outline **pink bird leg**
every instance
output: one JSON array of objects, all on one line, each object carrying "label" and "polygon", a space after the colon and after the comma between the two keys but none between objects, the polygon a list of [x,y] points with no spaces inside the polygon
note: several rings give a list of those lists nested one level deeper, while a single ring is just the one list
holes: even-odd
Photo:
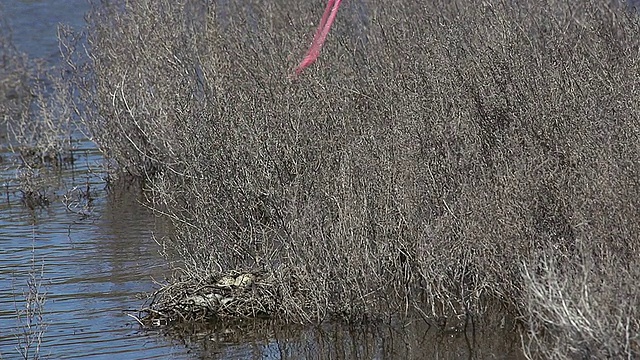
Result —
[{"label": "pink bird leg", "polygon": [[305,56],[295,70],[295,76],[299,75],[302,71],[316,61],[320,53],[320,51],[325,41],[333,22],[334,22],[340,4],[342,0],[329,0],[319,25],[315,33],[312,43]]}]

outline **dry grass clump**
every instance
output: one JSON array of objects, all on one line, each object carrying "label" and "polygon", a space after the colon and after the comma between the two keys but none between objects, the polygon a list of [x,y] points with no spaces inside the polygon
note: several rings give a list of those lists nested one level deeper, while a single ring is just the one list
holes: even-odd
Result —
[{"label": "dry grass clump", "polygon": [[609,253],[607,261],[601,260],[595,264],[592,258],[585,259],[582,263],[577,264],[567,271],[560,271],[561,266],[547,257],[542,257],[540,269],[536,272],[525,266],[524,275],[526,286],[525,302],[528,337],[525,349],[529,358],[539,357],[551,359],[570,358],[630,358],[640,353],[640,343],[637,338],[640,327],[640,300],[636,283],[639,275],[638,269],[626,259],[622,261]]},{"label": "dry grass clump", "polygon": [[16,180],[22,203],[31,210],[49,205],[54,181],[52,179],[58,176],[61,169],[73,165],[72,143],[71,134],[74,130],[71,119],[72,102],[70,102],[71,91],[56,70],[61,70],[48,67],[39,59],[30,59],[25,55],[16,50],[11,41],[10,29],[0,17],[0,139],[2,146],[16,154],[15,158],[4,159],[7,168],[15,171],[15,179],[3,179],[8,183]]},{"label": "dry grass clump", "polygon": [[[230,271],[266,274],[274,288],[280,318],[316,322],[335,315],[353,320],[418,310],[429,317],[483,314],[486,302],[502,301],[524,319],[531,330],[529,345],[562,357],[572,354],[638,354],[638,321],[632,308],[638,303],[632,275],[615,277],[638,259],[640,224],[640,159],[638,16],[621,6],[597,1],[494,2],[469,6],[461,1],[346,2],[320,62],[296,81],[288,80],[306,38],[314,22],[321,5],[299,1],[285,3],[254,1],[226,5],[186,1],[103,1],[89,16],[90,69],[80,81],[86,124],[101,147],[122,173],[147,179],[159,209],[172,219],[177,232],[164,245],[181,260],[182,276],[209,287]],[[175,292],[168,290],[156,302],[159,307],[176,301]],[[619,287],[617,300],[604,290]],[[588,316],[588,327],[572,316]],[[185,291],[184,298],[209,292]],[[587,292],[577,284],[598,284]],[[623,311],[610,312],[619,303]]]},{"label": "dry grass clump", "polygon": [[70,91],[61,77],[55,73],[55,69],[48,68],[39,60],[30,59],[24,54],[19,52],[12,44],[8,25],[0,17],[0,118],[2,126],[1,132],[4,145],[9,147],[20,155],[20,160],[26,168],[39,168],[45,166],[61,167],[71,162],[70,146],[72,128],[70,123],[71,115]]},{"label": "dry grass clump", "polygon": [[66,82],[56,71],[61,71],[60,69],[44,67],[41,63],[32,69],[32,77],[29,84],[32,94],[28,108],[22,115],[9,123],[9,127],[12,138],[12,150],[20,155],[22,166],[29,169],[37,169],[46,168],[54,171],[73,164],[73,145],[72,134],[75,130],[72,118],[72,112],[71,91]]},{"label": "dry grass clump", "polygon": [[29,83],[31,74],[28,69],[28,61],[25,55],[19,52],[14,46],[11,40],[11,30],[1,17],[0,19],[0,126],[0,139],[5,146],[8,142],[7,125],[9,121],[21,117],[23,113],[27,111],[31,98],[30,88]]},{"label": "dry grass clump", "polygon": [[15,309],[17,317],[21,327],[21,332],[16,335],[17,344],[16,349],[22,359],[40,359],[42,356],[41,347],[43,337],[48,325],[44,319],[44,308],[46,303],[47,297],[46,287],[43,283],[44,275],[44,260],[39,266],[35,257],[35,244],[34,246],[30,263],[29,276],[26,282],[26,289],[23,290],[24,302],[15,303]]},{"label": "dry grass clump", "polygon": [[[152,298],[151,306],[142,311],[146,313],[141,322],[144,326],[160,326],[168,323],[185,322],[199,323],[206,322],[211,319],[223,317],[229,319],[267,317],[276,315],[280,312],[277,293],[278,289],[273,278],[264,273],[243,273],[232,271],[223,276],[202,279],[190,278],[163,285]],[[156,302],[153,298],[159,295],[161,300]]]}]

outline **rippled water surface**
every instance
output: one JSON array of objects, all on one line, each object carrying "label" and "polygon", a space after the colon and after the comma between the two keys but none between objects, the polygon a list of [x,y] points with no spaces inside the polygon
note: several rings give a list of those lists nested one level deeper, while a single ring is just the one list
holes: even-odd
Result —
[{"label": "rippled water surface", "polygon": [[[16,336],[23,332],[16,313],[26,307],[25,294],[30,273],[41,281],[40,292],[46,296],[43,312],[45,326],[40,354],[52,358],[180,358],[188,352],[185,348],[155,335],[141,332],[136,322],[125,314],[140,307],[139,294],[153,289],[152,277],[162,280],[166,270],[165,262],[159,257],[152,235],[156,218],[136,201],[134,193],[126,196],[108,194],[99,169],[101,157],[91,142],[77,141],[75,167],[65,169],[49,180],[57,184],[49,195],[52,205],[32,212],[20,203],[21,194],[16,188],[15,156],[5,151],[0,154],[0,182],[3,186],[0,204],[0,357],[8,359],[19,358],[16,347],[20,342]],[[88,8],[86,0],[34,1],[12,1],[0,1],[0,15],[12,29],[11,37],[17,48],[31,57],[43,59],[50,65],[55,65],[59,60],[56,30],[59,23],[66,23],[78,29],[84,25],[83,17]],[[86,190],[93,200],[88,202]]]},{"label": "rippled water surface", "polygon": [[[135,200],[135,196],[108,195],[99,175],[86,175],[87,165],[97,166],[101,159],[94,148],[82,149],[90,143],[80,143],[76,158],[77,168],[64,171],[62,175],[64,185],[51,196],[51,206],[31,212],[19,202],[20,194],[11,186],[5,187],[0,213],[0,351],[3,357],[14,358],[18,355],[14,348],[19,342],[15,336],[20,333],[22,328],[17,319],[16,308],[24,310],[26,286],[31,271],[41,278],[40,292],[46,294],[43,319],[47,326],[43,338],[41,354],[57,358],[101,358],[110,354],[128,358],[149,358],[186,353],[184,347],[173,348],[172,344],[140,331],[136,322],[125,313],[133,313],[143,302],[136,297],[139,293],[152,290],[152,277],[162,280],[165,270],[165,263],[158,255],[157,246],[152,237],[155,218]],[[94,199],[90,205],[85,197],[88,188]],[[9,169],[2,174],[3,180],[11,179],[11,174]],[[73,179],[72,174],[83,174]],[[6,158],[10,158],[10,154],[1,154]]]},{"label": "rippled water surface", "polygon": [[[201,329],[191,329],[186,336],[168,336],[153,332],[144,332],[127,313],[135,314],[143,303],[138,294],[154,290],[153,279],[162,280],[168,270],[153,239],[157,218],[136,200],[136,194],[120,189],[106,191],[100,168],[101,156],[90,142],[79,138],[76,143],[74,166],[62,170],[50,178],[55,190],[48,194],[52,204],[33,211],[21,204],[16,177],[16,157],[5,150],[0,151],[0,183],[2,187],[0,195],[0,358],[8,359],[21,358],[15,347],[20,343],[18,336],[24,328],[15,314],[26,307],[27,282],[32,274],[41,282],[40,293],[46,296],[43,312],[44,330],[40,353],[43,357],[66,359],[150,359],[154,358],[189,359],[193,358],[248,359],[259,358],[276,359],[323,358],[351,359],[442,358],[513,358],[518,356],[518,341],[512,326],[503,326],[504,330],[490,333],[475,332],[444,334],[431,330],[423,321],[407,321],[390,326],[355,328],[334,324],[315,326],[282,325],[266,321],[249,321],[220,324]],[[89,9],[85,0],[15,1],[0,1],[0,16],[12,26],[16,47],[33,58],[41,58],[51,65],[59,61],[56,33],[57,23],[66,23],[76,28],[84,26],[83,14]]]},{"label": "rippled water surface", "polygon": [[[152,290],[152,277],[162,280],[165,270],[165,263],[158,255],[157,246],[152,237],[155,217],[136,202],[135,196],[116,196],[105,193],[103,180],[97,175],[86,175],[86,165],[96,166],[101,159],[94,148],[81,149],[90,143],[80,143],[76,158],[77,168],[62,171],[63,186],[51,195],[51,205],[44,209],[29,210],[19,202],[20,194],[10,185],[4,189],[0,218],[0,348],[3,357],[12,358],[17,354],[13,347],[19,343],[15,337],[21,330],[16,314],[16,307],[23,309],[26,304],[24,295],[30,272],[39,275],[42,270],[40,291],[46,294],[44,309],[44,321],[47,325],[42,344],[42,355],[50,354],[54,358],[88,358],[94,355],[137,353],[144,349],[144,358],[174,353],[170,344],[142,334],[134,320],[126,315],[127,310],[133,313],[143,303],[135,297],[140,293]],[[89,204],[85,198],[87,189],[94,200]],[[12,174],[6,172],[1,175],[4,180],[10,179]],[[186,352],[182,347],[174,350],[176,354]],[[72,173],[83,174],[73,179]]]}]

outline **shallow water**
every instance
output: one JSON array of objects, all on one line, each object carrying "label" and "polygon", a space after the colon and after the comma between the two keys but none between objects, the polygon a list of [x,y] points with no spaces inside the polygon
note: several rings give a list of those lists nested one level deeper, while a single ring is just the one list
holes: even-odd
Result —
[{"label": "shallow water", "polygon": [[[52,358],[99,358],[118,353],[123,358],[148,358],[187,353],[183,347],[175,348],[168,343],[140,331],[136,322],[126,315],[127,310],[132,313],[143,303],[136,298],[139,293],[153,290],[152,277],[161,281],[166,270],[165,263],[158,254],[152,235],[156,219],[150,212],[137,203],[134,196],[116,196],[107,194],[104,183],[98,175],[86,175],[87,165],[97,167],[101,158],[94,148],[77,151],[76,160],[77,168],[64,170],[62,174],[63,184],[51,197],[51,206],[31,211],[20,203],[20,195],[10,183],[5,187],[0,208],[0,351],[5,358],[14,358],[18,355],[14,347],[20,343],[14,336],[22,331],[16,315],[16,308],[23,309],[26,304],[24,295],[30,272],[35,273],[42,283],[40,291],[46,294],[43,318],[47,326],[43,338],[41,355],[50,354]],[[12,168],[0,174],[3,181],[11,181]],[[88,186],[93,200],[90,206],[84,197]],[[68,204],[71,211],[61,201],[64,194],[69,196]],[[92,146],[81,142],[80,147]],[[6,158],[11,158],[9,154],[1,154]]]},{"label": "shallow water", "polygon": [[[80,140],[76,145],[74,168],[66,168],[50,180],[56,184],[55,191],[48,194],[52,205],[32,211],[20,203],[21,194],[16,190],[16,157],[4,150],[0,155],[0,182],[2,189],[0,204],[0,357],[10,359],[21,357],[16,348],[20,343],[17,337],[23,328],[15,314],[26,306],[25,295],[30,272],[41,281],[40,291],[47,295],[42,317],[46,326],[39,354],[53,358],[155,358],[180,358],[188,352],[184,346],[176,346],[153,334],[141,332],[136,322],[125,314],[141,307],[142,301],[137,298],[140,293],[153,290],[152,277],[161,280],[166,272],[166,263],[159,255],[152,234],[157,219],[135,200],[135,193],[124,196],[108,195],[99,168],[101,156],[90,142]],[[0,15],[12,28],[11,36],[17,48],[32,58],[40,58],[52,66],[60,61],[55,31],[60,22],[79,28],[84,25],[83,15],[88,8],[86,0],[59,1],[0,1]],[[87,201],[87,189],[93,201]]]},{"label": "shallow water", "polygon": [[[260,358],[277,359],[324,358],[347,359],[450,358],[513,358],[519,356],[519,343],[512,326],[490,332],[443,334],[431,329],[422,321],[400,322],[392,326],[352,327],[331,323],[320,326],[285,325],[262,320],[219,324],[170,336],[152,331],[143,331],[127,313],[135,314],[143,303],[138,294],[154,290],[153,279],[161,280],[169,272],[166,263],[158,254],[158,247],[153,238],[158,219],[136,200],[136,194],[118,189],[107,191],[100,171],[101,155],[89,141],[77,140],[74,167],[64,169],[50,180],[56,183],[55,191],[49,194],[51,205],[31,211],[20,203],[21,195],[17,189],[15,157],[6,151],[0,151],[0,184],[2,188],[0,199],[0,358],[11,359],[20,357],[15,347],[20,343],[17,337],[23,329],[15,313],[26,306],[24,295],[30,274],[41,280],[40,292],[47,295],[42,317],[47,327],[43,335],[40,354],[49,358],[116,359],[190,359],[194,358],[247,359]],[[85,0],[45,1],[0,1],[0,13],[13,28],[13,39],[19,50],[53,64],[59,61],[55,27],[61,22],[78,28],[83,26],[83,15],[88,7]]]}]

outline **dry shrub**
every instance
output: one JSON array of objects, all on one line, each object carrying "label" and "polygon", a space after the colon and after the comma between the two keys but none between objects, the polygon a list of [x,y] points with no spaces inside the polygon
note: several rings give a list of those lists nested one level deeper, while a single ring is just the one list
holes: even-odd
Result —
[{"label": "dry shrub", "polygon": [[71,136],[73,129],[71,123],[72,111],[69,85],[56,71],[61,70],[49,67],[42,61],[37,59],[30,59],[12,45],[9,26],[0,17],[0,117],[3,125],[2,132],[3,143],[21,155],[22,164],[28,168],[39,168],[45,165],[59,167],[70,162]]},{"label": "dry shrub", "polygon": [[41,350],[42,341],[48,325],[44,318],[45,306],[47,299],[47,295],[46,286],[43,282],[44,278],[44,260],[38,265],[35,254],[35,239],[33,239],[32,255],[30,261],[30,266],[26,283],[26,288],[23,289],[24,303],[15,303],[15,310],[21,329],[21,331],[15,335],[17,342],[16,350],[22,359],[39,359],[42,357]]},{"label": "dry shrub", "polygon": [[566,270],[559,270],[565,267],[556,263],[551,257],[542,256],[536,271],[525,266],[524,275],[526,286],[526,309],[525,314],[528,326],[528,334],[524,348],[529,358],[563,359],[568,358],[628,358],[640,353],[640,345],[637,336],[640,326],[640,318],[638,312],[640,301],[636,284],[639,274],[634,264],[639,260],[637,254],[631,263],[627,261],[631,259],[620,260],[611,253],[597,258],[597,263],[590,259],[575,263]]},{"label": "dry shrub", "polygon": [[15,172],[15,179],[4,179],[5,183],[18,182],[17,187],[21,195],[22,204],[32,210],[49,205],[53,189],[59,187],[54,178],[58,176],[62,168],[73,164],[71,133],[75,130],[72,124],[72,108],[70,82],[65,81],[57,71],[62,69],[49,67],[42,60],[29,58],[15,49],[11,41],[10,29],[0,17],[0,125],[0,138],[2,145],[19,156],[5,162],[7,168]]},{"label": "dry shrub", "polygon": [[[299,79],[288,79],[321,5],[302,1],[278,2],[206,3],[186,1],[101,1],[89,15],[89,64],[80,81],[86,123],[99,145],[122,173],[147,179],[159,209],[173,219],[176,232],[167,244],[181,261],[182,274],[198,283],[216,280],[230,271],[264,273],[272,277],[279,308],[274,317],[315,322],[337,314],[352,320],[418,310],[431,317],[483,313],[485,300],[504,302],[525,318],[537,333],[545,311],[539,293],[549,273],[561,283],[572,274],[586,274],[588,281],[607,281],[638,252],[640,154],[638,92],[638,17],[621,6],[597,1],[531,1],[523,4],[506,1],[472,5],[462,2],[375,1],[346,3],[320,61]],[[555,352],[562,341],[578,341],[573,336],[543,340]],[[611,300],[593,291],[586,300],[595,304]],[[637,338],[630,337],[625,352],[637,355]],[[602,327],[610,340],[622,341],[614,328]],[[591,353],[602,353],[613,342],[599,342]],[[572,300],[580,289],[569,287],[562,294]],[[198,291],[184,288],[184,297],[197,295]],[[587,264],[596,264],[602,270],[593,274]],[[601,254],[614,254],[618,263]]]},{"label": "dry shrub", "polygon": [[14,46],[11,39],[11,30],[2,18],[0,18],[0,126],[0,139],[5,146],[8,142],[7,125],[10,121],[20,118],[25,111],[26,113],[31,98],[29,82],[30,78],[30,73],[28,69],[28,60],[25,54],[20,53]]}]

